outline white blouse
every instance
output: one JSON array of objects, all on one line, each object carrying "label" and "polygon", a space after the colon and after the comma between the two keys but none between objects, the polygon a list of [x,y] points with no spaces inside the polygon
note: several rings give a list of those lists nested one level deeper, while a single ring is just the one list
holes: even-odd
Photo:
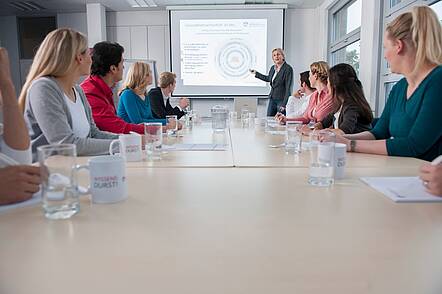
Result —
[{"label": "white blouse", "polygon": [[90,130],[90,125],[86,115],[85,109],[83,104],[77,91],[74,89],[76,100],[74,103],[65,93],[65,99],[72,118],[72,126],[73,132],[77,137],[82,138],[87,138],[89,134]]},{"label": "white blouse", "polygon": [[311,93],[310,95],[304,96],[297,98],[293,96],[290,96],[287,103],[286,108],[286,117],[291,118],[302,116],[306,110],[309,104]]}]

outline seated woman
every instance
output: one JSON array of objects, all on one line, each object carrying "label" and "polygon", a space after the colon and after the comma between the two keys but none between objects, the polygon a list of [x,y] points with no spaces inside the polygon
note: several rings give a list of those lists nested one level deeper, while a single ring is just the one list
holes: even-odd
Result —
[{"label": "seated woman", "polygon": [[117,113],[120,118],[129,123],[138,124],[146,122],[161,122],[164,126],[166,123],[166,119],[158,119],[154,118],[152,112],[149,100],[147,97],[146,92],[147,87],[152,84],[152,73],[148,64],[141,62],[136,62],[131,65],[128,71],[126,79],[123,85],[123,90],[119,92],[120,98]]},{"label": "seated woman", "polygon": [[406,76],[395,84],[391,91],[383,112],[379,120],[373,130],[351,135],[337,136],[337,140],[346,144],[348,151],[386,155],[415,157],[426,160],[432,160],[442,153],[442,117],[440,113],[442,106],[442,100],[440,96],[442,92],[442,32],[441,25],[434,11],[426,6],[417,6],[410,11],[400,15],[387,26],[384,36],[384,54],[391,67],[392,72]]},{"label": "seated woman", "polygon": [[292,121],[300,121],[306,124],[312,121],[315,122],[319,122],[323,120],[329,113],[333,112],[334,106],[332,97],[329,95],[327,86],[328,74],[329,67],[327,63],[322,61],[312,63],[310,67],[310,71],[309,80],[312,87],[316,88],[316,90],[312,95],[309,102],[308,106],[305,112],[300,116],[292,118],[288,118],[283,115],[276,116],[276,119],[283,125],[287,120]]},{"label": "seated woman", "polygon": [[76,83],[81,76],[89,74],[92,61],[86,37],[80,33],[70,29],[64,28],[55,30],[48,34],[38,49],[19,98],[20,105],[24,111],[25,120],[29,128],[34,161],[36,157],[36,148],[42,145],[51,144],[72,143],[76,145],[78,155],[91,155],[108,154],[111,141],[119,136],[115,134],[101,131],[96,127],[91,115],[91,109],[82,89]]},{"label": "seated woman", "polygon": [[316,89],[311,87],[309,79],[309,70],[304,72],[300,73],[300,87],[293,95],[289,97],[285,109],[286,117],[291,118],[297,117],[303,115],[309,104],[310,99],[312,95]]},{"label": "seated woman", "polygon": [[13,83],[11,79],[9,60],[7,52],[4,48],[0,48],[0,121],[3,123],[3,127],[0,131],[0,205],[24,201],[32,197],[33,194],[39,190],[39,186],[41,182],[39,167],[29,165],[31,162],[31,157],[30,142],[26,126],[16,100],[16,95]]},{"label": "seated woman", "polygon": [[328,88],[336,106],[336,112],[328,115],[320,122],[315,125],[315,129],[330,128],[334,128],[336,133],[345,134],[352,134],[370,130],[373,117],[370,106],[365,98],[361,82],[358,80],[356,72],[351,65],[342,63],[330,68],[329,73]]}]

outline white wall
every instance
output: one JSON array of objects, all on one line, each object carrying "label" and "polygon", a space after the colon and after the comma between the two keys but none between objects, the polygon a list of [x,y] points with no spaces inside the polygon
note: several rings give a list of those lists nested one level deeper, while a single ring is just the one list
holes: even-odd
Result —
[{"label": "white wall", "polygon": [[87,35],[87,20],[86,13],[64,13],[60,14],[57,14],[57,22],[58,28],[67,27],[74,29],[86,35]]},{"label": "white wall", "polygon": [[318,40],[318,26],[313,25],[317,18],[317,11],[314,9],[288,9],[286,14],[285,49],[287,62],[294,68],[295,78],[294,88],[298,85],[297,83],[299,79],[299,73],[308,70],[311,63],[318,60],[321,56],[317,46],[320,40]]},{"label": "white wall", "polygon": [[120,43],[125,49],[124,58],[129,59],[151,59],[157,61],[157,68],[158,72],[169,70],[169,51],[168,53],[169,44],[168,13],[165,11],[137,11],[133,12],[106,12],[107,26],[107,36],[109,41],[114,41]]}]

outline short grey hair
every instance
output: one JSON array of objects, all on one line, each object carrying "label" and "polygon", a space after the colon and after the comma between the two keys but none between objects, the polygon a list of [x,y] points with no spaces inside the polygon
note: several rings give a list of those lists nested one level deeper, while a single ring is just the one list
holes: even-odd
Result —
[{"label": "short grey hair", "polygon": [[284,62],[285,60],[285,54],[283,49],[281,48],[274,48],[272,51],[272,55],[273,53],[273,52],[277,51],[278,52],[282,55]]}]

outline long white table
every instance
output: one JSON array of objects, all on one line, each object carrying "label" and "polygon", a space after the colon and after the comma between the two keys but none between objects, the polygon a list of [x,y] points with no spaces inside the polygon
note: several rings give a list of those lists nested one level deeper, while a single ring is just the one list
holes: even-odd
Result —
[{"label": "long white table", "polygon": [[[425,293],[442,294],[442,204],[396,204],[360,181],[359,176],[412,176],[417,174],[421,162],[404,159],[406,169],[400,166],[401,159],[395,159],[397,165],[375,168],[363,163],[369,159],[362,157],[360,167],[347,167],[345,180],[337,181],[332,188],[317,188],[307,184],[307,167],[289,168],[267,166],[243,167],[192,167],[128,166],[129,199],[121,203],[105,205],[91,204],[87,196],[81,200],[81,213],[66,221],[52,221],[45,219],[39,206],[19,209],[0,215],[0,294],[41,293],[216,293],[308,293]],[[238,160],[235,147],[236,137],[232,134],[233,154],[234,160]],[[257,142],[244,140],[251,150],[262,147],[253,145]],[[88,182],[83,173],[79,182],[84,185]]]},{"label": "long white table", "polygon": [[[230,130],[235,166],[240,167],[308,167],[309,161],[308,151],[304,150],[300,155],[294,155],[286,154],[283,148],[270,148],[271,145],[276,146],[284,143],[285,135],[276,134],[276,135],[254,127],[246,128],[241,128],[239,124],[235,124]],[[417,165],[421,165],[423,161],[413,158],[396,157],[365,154],[347,153],[347,167],[375,167],[379,168],[396,167],[409,168]],[[308,143],[309,137],[303,136],[302,140]],[[281,131],[285,128],[281,126],[275,131]]]}]

